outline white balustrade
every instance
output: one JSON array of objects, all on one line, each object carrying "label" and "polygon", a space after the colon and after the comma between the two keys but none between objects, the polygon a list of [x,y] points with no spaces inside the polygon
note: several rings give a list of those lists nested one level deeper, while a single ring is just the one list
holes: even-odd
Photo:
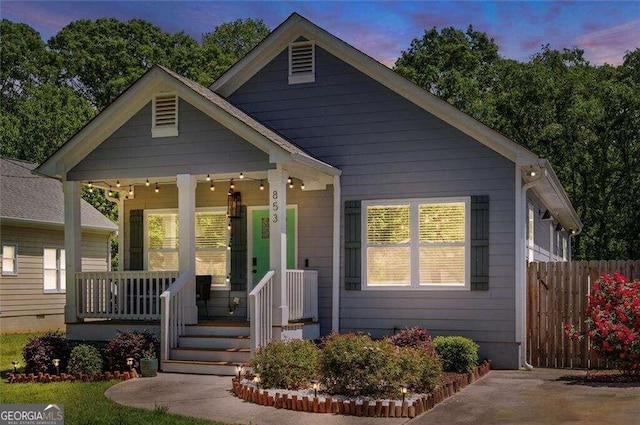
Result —
[{"label": "white balustrade", "polygon": [[189,297],[189,291],[185,290],[187,286],[188,280],[187,274],[182,274],[160,296],[162,305],[161,314],[161,360],[168,360],[171,349],[178,346],[178,339],[181,334],[184,334],[187,316],[185,310],[190,307],[193,303],[192,295]]},{"label": "white balustrade", "polygon": [[178,271],[123,271],[121,272],[82,272],[76,273],[77,317],[82,318],[98,318],[132,320],[160,320],[160,295],[177,279]]},{"label": "white balustrade", "polygon": [[251,346],[252,356],[258,348],[267,344],[272,340],[273,312],[273,277],[275,272],[272,270],[267,272],[253,290],[249,293],[249,304],[252,318],[250,324]]},{"label": "white balustrade", "polygon": [[289,313],[289,321],[302,321],[309,320],[318,321],[318,302],[317,271],[311,270],[287,270],[287,274],[286,278]]}]

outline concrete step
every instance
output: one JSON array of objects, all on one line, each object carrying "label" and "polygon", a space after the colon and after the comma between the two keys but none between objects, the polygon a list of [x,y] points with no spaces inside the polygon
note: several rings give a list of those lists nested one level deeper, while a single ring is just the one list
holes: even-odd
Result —
[{"label": "concrete step", "polygon": [[193,361],[177,360],[166,360],[162,362],[162,372],[193,374],[215,375],[230,376],[237,376],[236,366],[239,364],[229,362]]},{"label": "concrete step", "polygon": [[218,349],[189,347],[178,347],[171,350],[170,356],[171,360],[185,360],[194,361],[217,362],[244,363],[248,363],[250,359],[250,349],[246,348],[234,348]]},{"label": "concrete step", "polygon": [[243,321],[218,321],[216,322],[199,322],[201,323],[186,326],[184,335],[191,336],[250,336],[250,326],[249,322]]},{"label": "concrete step", "polygon": [[178,346],[181,347],[209,348],[214,349],[241,348],[250,349],[250,336],[240,335],[227,336],[223,335],[181,335],[178,340]]}]

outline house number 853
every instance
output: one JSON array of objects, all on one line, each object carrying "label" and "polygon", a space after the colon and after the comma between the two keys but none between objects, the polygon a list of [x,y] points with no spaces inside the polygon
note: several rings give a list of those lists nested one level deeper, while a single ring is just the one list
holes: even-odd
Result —
[{"label": "house number 853", "polygon": [[272,206],[272,210],[273,212],[272,217],[272,221],[275,223],[279,222],[278,221],[278,217],[276,212],[277,212],[279,208],[278,205],[278,192],[273,190],[272,195],[272,201],[273,199]]}]

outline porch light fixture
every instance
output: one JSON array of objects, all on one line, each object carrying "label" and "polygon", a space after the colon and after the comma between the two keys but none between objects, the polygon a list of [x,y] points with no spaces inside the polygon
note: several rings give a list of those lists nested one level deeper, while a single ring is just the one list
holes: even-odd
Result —
[{"label": "porch light fixture", "polygon": [[88,184],[89,192],[92,193],[93,193],[93,186],[92,181],[89,181]]},{"label": "porch light fixture", "polygon": [[259,374],[256,374],[253,380],[256,385],[258,390],[260,389],[260,387],[261,379]]},{"label": "porch light fixture", "polygon": [[211,181],[210,186],[210,191],[215,191],[215,187],[213,181]]},{"label": "porch light fixture", "polygon": [[150,185],[149,179],[147,177],[145,184],[148,188]]},{"label": "porch light fixture", "polygon": [[561,224],[559,223],[558,223],[555,228],[555,230],[559,232],[563,230],[563,228]]},{"label": "porch light fixture", "polygon": [[403,404],[405,403],[406,395],[408,391],[408,387],[406,384],[402,384],[401,386],[402,400]]},{"label": "porch light fixture", "polygon": [[536,172],[535,171],[531,171],[527,174],[531,177],[535,177],[536,176]]},{"label": "porch light fixture", "polygon": [[159,193],[160,189],[159,188],[158,182],[156,182],[155,185],[155,193]]},{"label": "porch light fixture", "polygon": [[112,197],[113,195],[112,187],[110,185],[109,187],[108,196]]},{"label": "porch light fixture", "polygon": [[14,370],[14,373],[17,373],[17,368],[19,364],[19,362],[14,360],[14,361],[11,362],[13,366]]},{"label": "porch light fixture", "polygon": [[317,398],[317,392],[319,388],[319,381],[314,379],[313,378],[310,382],[314,391],[314,398]]},{"label": "porch light fixture", "polygon": [[120,188],[121,186],[119,179],[118,178],[116,185],[117,188]]},{"label": "porch light fixture", "polygon": [[236,368],[237,375],[238,377],[238,381],[240,381],[241,377],[241,375],[243,367],[242,365],[237,365]]},{"label": "porch light fixture", "polygon": [[131,196],[133,196],[133,190],[132,185],[130,185],[128,194]]},{"label": "porch light fixture", "polygon": [[575,235],[576,234],[576,230],[575,229],[571,229],[570,232],[571,235]]},{"label": "porch light fixture", "polygon": [[56,369],[56,374],[59,375],[59,371],[60,359],[56,359],[58,358],[54,359],[53,359],[52,363]]},{"label": "porch light fixture", "polygon": [[211,181],[211,179],[210,174],[207,174],[206,181]]},{"label": "porch light fixture", "polygon": [[261,180],[260,183],[260,190],[263,191],[264,191],[264,187],[263,180]]},{"label": "porch light fixture", "polygon": [[244,179],[244,175],[242,171],[239,176],[240,179]]},{"label": "porch light fixture", "polygon": [[541,216],[541,220],[545,221],[552,220],[553,218],[549,210],[547,208]]},{"label": "porch light fixture", "polygon": [[241,218],[241,193],[230,190],[228,196],[227,215],[228,219]]}]

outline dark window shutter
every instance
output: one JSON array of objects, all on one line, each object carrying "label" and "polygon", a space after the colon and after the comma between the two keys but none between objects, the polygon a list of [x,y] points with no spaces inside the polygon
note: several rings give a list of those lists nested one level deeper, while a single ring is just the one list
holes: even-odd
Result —
[{"label": "dark window shutter", "polygon": [[130,232],[129,259],[130,257],[129,266],[129,270],[144,270],[144,258],[143,247],[144,245],[143,210],[130,210]]},{"label": "dark window shutter", "polygon": [[345,290],[361,290],[361,201],[345,201]]},{"label": "dark window shutter", "polygon": [[471,201],[471,290],[489,290],[489,196],[472,196]]},{"label": "dark window shutter", "polygon": [[241,213],[239,218],[232,218],[232,224],[231,257],[230,286],[232,291],[244,291],[247,287],[247,210],[246,206],[241,206]]}]

